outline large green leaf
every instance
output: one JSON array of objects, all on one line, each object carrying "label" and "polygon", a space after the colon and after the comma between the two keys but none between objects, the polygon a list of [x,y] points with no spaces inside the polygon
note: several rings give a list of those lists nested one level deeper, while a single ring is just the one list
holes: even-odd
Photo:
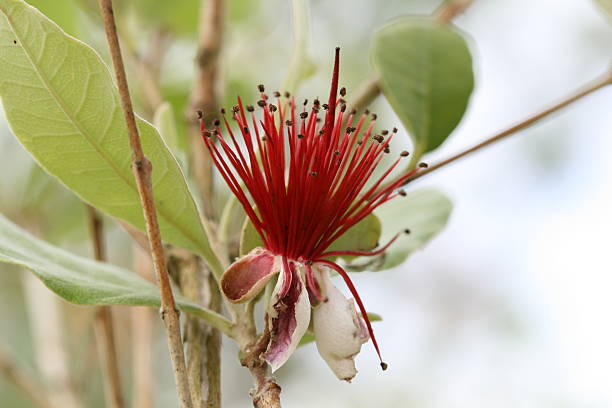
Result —
[{"label": "large green leaf", "polygon": [[[376,247],[380,237],[382,228],[381,223],[377,217],[373,214],[368,216],[352,227],[348,230],[329,246],[328,251],[350,250],[354,251],[358,250],[361,251],[370,250]],[[247,218],[244,224],[241,236],[240,245],[240,254],[245,255],[254,248],[263,246],[263,242],[257,232],[251,221]]]},{"label": "large green leaf", "polygon": [[[0,93],[8,121],[15,135],[41,166],[84,200],[113,216],[123,219],[142,229],[144,224],[141,206],[130,164],[131,156],[118,95],[109,71],[96,52],[83,43],[65,34],[61,29],[32,7],[19,0],[0,0]],[[153,165],[153,183],[162,237],[169,243],[201,253],[219,274],[221,269],[210,247],[196,207],[179,166],[153,126],[139,118],[138,123],[144,150]]]},{"label": "large green leaf", "polygon": [[[10,263],[22,266],[32,271],[48,288],[67,301],[82,305],[124,305],[160,307],[159,292],[155,285],[127,270],[108,264],[75,255],[32,236],[0,214],[0,262]],[[211,324],[229,334],[230,323],[221,315],[199,306],[180,296],[176,296],[177,305],[184,311],[204,319]]]},{"label": "large green leaf", "polygon": [[450,27],[441,25],[432,20],[412,18],[400,18],[382,28],[374,36],[371,54],[374,67],[378,74],[381,87],[386,98],[409,132],[415,145],[415,153],[417,157],[438,147],[449,135],[458,124],[466,109],[474,84],[471,56],[466,41],[458,31]]},{"label": "large green leaf", "polygon": [[366,258],[361,258],[354,263],[359,265],[361,260],[367,266],[360,269],[371,270],[384,270],[398,265],[405,261],[411,253],[425,245],[445,227],[452,209],[452,202],[444,194],[432,189],[424,189],[411,192],[405,197],[400,197],[380,207],[376,212],[382,224],[383,232],[381,239],[381,243],[387,242],[397,233],[407,228],[411,233],[401,235],[383,255],[372,263]]}]

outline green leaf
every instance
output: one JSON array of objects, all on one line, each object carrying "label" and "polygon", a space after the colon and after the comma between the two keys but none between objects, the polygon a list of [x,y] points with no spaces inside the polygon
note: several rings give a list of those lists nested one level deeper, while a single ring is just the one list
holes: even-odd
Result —
[{"label": "green leaf", "polygon": [[374,67],[378,74],[382,91],[393,109],[409,132],[413,140],[416,158],[434,149],[443,143],[460,121],[467,107],[474,84],[471,55],[464,37],[457,30],[428,19],[401,18],[381,28],[376,34],[373,40],[371,55]]},{"label": "green leaf", "polygon": [[444,194],[432,189],[424,189],[411,192],[404,198],[398,198],[380,207],[376,212],[382,223],[383,231],[380,243],[385,243],[397,233],[409,228],[410,233],[401,235],[382,256],[375,260],[360,258],[351,265],[350,270],[385,270],[399,265],[405,261],[411,253],[422,247],[427,243],[445,227],[452,209],[452,203]]},{"label": "green leaf", "polygon": [[[106,263],[99,262],[73,254],[32,236],[0,214],[0,262],[8,263],[22,266],[30,270],[52,291],[69,302],[82,305],[123,305],[160,307],[159,291],[156,286],[132,272]],[[229,333],[231,324],[227,319],[217,313],[201,307],[180,296],[176,296],[177,305],[184,311],[205,320],[225,333]]]},{"label": "green leaf", "polygon": [[[352,250],[357,250],[362,251],[372,249],[376,247],[382,232],[381,223],[375,215],[369,215],[351,228],[330,245],[327,251]],[[263,242],[249,218],[247,218],[243,226],[240,243],[240,254],[245,255],[254,248],[263,246]],[[343,257],[348,259],[352,257]]]},{"label": "green leaf", "polygon": [[[41,166],[84,200],[113,216],[125,220],[144,230],[143,215],[131,166],[131,155],[118,93],[114,85],[109,71],[96,52],[83,43],[65,34],[61,29],[32,7],[19,0],[0,0],[0,94],[8,121],[15,135]],[[220,274],[222,269],[209,244],[195,204],[179,166],[153,126],[138,118],[138,126],[145,153],[153,165],[153,185],[162,237],[169,243],[200,253],[211,264],[211,268]]]},{"label": "green leaf", "polygon": [[[314,333],[310,330],[308,330],[303,336],[299,343],[299,346],[302,346],[311,343],[315,341],[315,337]],[[368,317],[369,318],[371,322],[382,321],[382,317],[379,315],[375,313],[367,313]]]}]

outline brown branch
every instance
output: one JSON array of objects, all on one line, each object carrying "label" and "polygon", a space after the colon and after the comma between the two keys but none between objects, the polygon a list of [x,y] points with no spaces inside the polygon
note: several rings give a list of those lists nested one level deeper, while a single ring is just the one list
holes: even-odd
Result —
[{"label": "brown branch", "polygon": [[372,77],[365,82],[361,85],[359,87],[356,92],[356,96],[352,100],[349,105],[349,111],[352,110],[359,111],[364,109],[368,106],[381,94],[381,90],[378,82],[378,78]]},{"label": "brown branch", "polygon": [[202,2],[199,28],[198,47],[196,57],[196,71],[189,104],[185,115],[188,127],[191,146],[190,171],[194,176],[197,184],[204,212],[207,218],[214,219],[216,214],[214,200],[213,163],[202,143],[197,120],[197,111],[201,110],[204,115],[205,126],[209,126],[212,120],[216,117],[219,103],[219,94],[217,85],[219,56],[222,42],[224,17],[224,0],[208,0]]},{"label": "brown branch", "polygon": [[[94,324],[96,339],[100,356],[100,360],[103,366],[103,375],[105,382],[107,405],[112,408],[122,408],[125,406],[122,394],[120,377],[111,310],[109,306],[98,306],[95,311],[95,320]],[[106,257],[105,250],[103,232],[103,223],[101,218],[92,206],[86,205],[94,256],[97,261],[104,261]]]},{"label": "brown branch", "polygon": [[266,349],[270,340],[270,333],[266,318],[266,325],[264,331],[258,339],[256,336],[254,327],[245,327],[245,331],[250,342],[241,347],[245,357],[241,361],[242,365],[248,368],[254,380],[254,386],[250,394],[255,408],[281,408],[281,403],[280,394],[282,389],[271,375],[269,366],[262,356]]},{"label": "brown branch", "polygon": [[170,353],[181,408],[193,408],[189,390],[183,346],[180,331],[179,311],[176,307],[166,266],[166,262],[156,213],[151,180],[152,165],[143,152],[133,110],[116,28],[112,4],[112,0],[99,0],[100,9],[103,18],[106,35],[110,50],[129,137],[129,141],[132,152],[132,166],[143,210],[147,234],[149,241],[153,263],[160,289],[161,301],[161,316],[165,326]]},{"label": "brown branch", "polygon": [[0,349],[0,373],[11,383],[40,408],[55,408],[46,395],[44,386],[30,376],[22,369],[18,365],[4,350]]},{"label": "brown branch", "polygon": [[526,119],[467,149],[435,164],[417,173],[406,181],[404,185],[441,168],[449,164],[481,149],[503,139],[528,127],[555,112],[604,87],[612,84],[612,71],[611,71],[597,78],[566,97],[559,102],[539,112],[532,115]]},{"label": "brown branch", "polygon": [[469,7],[474,0],[446,0],[438,9],[434,11],[433,15],[437,22],[441,24],[446,24],[450,23],[453,19],[463,12],[464,12],[467,7]]},{"label": "brown branch", "polygon": [[[185,115],[191,148],[189,165],[190,171],[196,181],[205,217],[214,221],[215,217],[213,163],[202,143],[197,116],[198,111],[203,111],[205,124],[209,126],[216,115],[219,107],[218,77],[219,73],[219,59],[223,36],[225,4],[224,0],[202,0],[201,5],[199,25],[198,44],[195,61],[196,65],[195,76],[189,103]],[[191,376],[191,387],[194,398],[194,407],[205,406],[209,408],[221,408],[221,337],[219,331],[195,318],[187,318],[188,367]],[[217,312],[221,311],[221,297],[217,284],[211,271],[192,256],[186,266],[195,262],[195,266],[181,268],[179,274],[180,285],[185,296],[207,308]]]}]

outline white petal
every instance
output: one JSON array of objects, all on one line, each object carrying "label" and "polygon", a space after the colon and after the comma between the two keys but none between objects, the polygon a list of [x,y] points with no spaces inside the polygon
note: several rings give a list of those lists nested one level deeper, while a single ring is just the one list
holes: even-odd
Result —
[{"label": "white petal", "polygon": [[345,298],[343,294],[332,284],[326,267],[314,264],[319,273],[319,281],[323,295],[327,300],[313,309],[313,326],[317,348],[320,354],[339,379],[349,381],[356,375],[357,371],[355,367],[354,358],[360,351],[362,344],[368,341],[369,336],[364,322],[356,310],[354,300]]},{"label": "white petal", "polygon": [[307,291],[297,267],[292,273],[291,283],[289,289],[283,298],[279,298],[279,293],[284,285],[286,277],[283,267],[267,308],[268,322],[271,332],[271,339],[264,357],[271,367],[273,372],[282,366],[296,349],[302,337],[308,328],[310,320],[311,309]]}]

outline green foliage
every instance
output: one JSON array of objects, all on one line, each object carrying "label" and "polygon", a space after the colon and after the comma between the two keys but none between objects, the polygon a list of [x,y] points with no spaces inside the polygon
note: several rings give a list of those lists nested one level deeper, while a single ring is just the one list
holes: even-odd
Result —
[{"label": "green foliage", "polygon": [[466,109],[474,84],[471,56],[466,42],[462,35],[456,30],[427,19],[401,18],[381,28],[375,35],[371,53],[373,64],[380,78],[379,82],[386,98],[409,132],[413,140],[415,153],[417,160],[421,155],[438,147],[450,134],[460,121]]},{"label": "green foliage", "polygon": [[[368,250],[372,249],[376,246],[381,235],[381,223],[375,215],[369,215],[351,228],[330,245],[328,251],[349,250]],[[254,248],[263,246],[263,242],[257,232],[251,221],[247,218],[243,226],[240,243],[240,254],[245,255]]]},{"label": "green foliage", "polygon": [[411,253],[425,245],[445,227],[452,209],[452,203],[444,194],[432,189],[424,189],[411,192],[404,198],[398,198],[380,207],[376,212],[382,224],[383,232],[380,243],[385,243],[397,233],[407,229],[411,230],[409,234],[402,234],[380,258],[374,261],[362,258],[366,263],[366,268],[358,268],[359,262],[355,262],[354,269],[377,270],[385,270],[399,265],[407,259]]},{"label": "green foliage", "polygon": [[[144,222],[140,202],[130,164],[131,156],[118,94],[107,67],[90,47],[67,35],[35,9],[18,0],[0,0],[0,93],[8,121],[15,135],[41,166],[84,200],[113,216],[125,220],[144,230]],[[178,164],[153,126],[139,118],[138,125],[145,153],[153,165],[153,182],[156,203],[162,235],[167,242],[198,252],[216,269],[221,269],[206,238],[197,209]]]},{"label": "green foliage", "polygon": [[[0,214],[0,262],[19,265],[31,270],[50,290],[69,302],[82,305],[123,305],[160,307],[159,292],[155,285],[127,270],[108,264],[77,256],[32,236],[9,221]],[[225,318],[186,299],[179,296],[175,299],[179,307],[186,312],[202,318],[224,331],[229,333],[229,323]]]}]

